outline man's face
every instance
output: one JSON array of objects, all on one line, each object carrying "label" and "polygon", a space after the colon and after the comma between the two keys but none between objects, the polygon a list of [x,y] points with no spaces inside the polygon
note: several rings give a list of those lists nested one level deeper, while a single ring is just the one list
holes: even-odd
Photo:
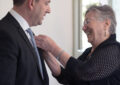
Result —
[{"label": "man's face", "polygon": [[35,1],[35,6],[33,7],[35,7],[33,11],[34,13],[33,12],[32,24],[33,26],[37,25],[41,25],[42,24],[42,20],[43,20],[45,15],[48,13],[50,13],[50,5],[49,7],[50,0],[40,0],[36,2]]}]

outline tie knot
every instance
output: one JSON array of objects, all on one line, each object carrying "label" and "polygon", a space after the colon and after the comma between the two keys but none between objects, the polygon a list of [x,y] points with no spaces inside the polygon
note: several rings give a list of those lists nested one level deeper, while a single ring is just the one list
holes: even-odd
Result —
[{"label": "tie knot", "polygon": [[31,35],[32,34],[33,36],[33,33],[31,29],[29,27],[26,31]]}]

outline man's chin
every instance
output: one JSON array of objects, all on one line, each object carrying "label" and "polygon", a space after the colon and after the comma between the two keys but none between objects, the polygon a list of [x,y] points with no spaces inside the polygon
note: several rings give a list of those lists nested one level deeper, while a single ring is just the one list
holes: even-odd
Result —
[{"label": "man's chin", "polygon": [[41,23],[40,21],[38,25],[41,25],[42,24],[42,20]]},{"label": "man's chin", "polygon": [[41,25],[43,23],[38,23],[40,24],[36,24],[32,25],[32,27]]},{"label": "man's chin", "polygon": [[35,25],[35,26],[42,25],[42,22],[40,22]]}]

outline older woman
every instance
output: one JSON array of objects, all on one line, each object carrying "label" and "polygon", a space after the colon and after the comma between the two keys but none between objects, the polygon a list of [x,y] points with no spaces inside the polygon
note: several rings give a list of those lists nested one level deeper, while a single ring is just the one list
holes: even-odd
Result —
[{"label": "older woman", "polygon": [[[59,82],[63,84],[76,85],[120,85],[120,45],[116,40],[115,30],[116,26],[116,22],[115,15],[111,7],[110,7],[106,5],[102,6],[91,6],[87,11],[85,15],[85,18],[83,30],[86,34],[88,39],[88,42],[93,46],[85,50],[85,52],[77,59],[71,56],[60,48],[52,39],[46,36],[42,35],[36,37],[36,40],[38,47],[43,49],[44,50],[43,54],[46,61],[51,70],[53,75],[56,77]],[[56,59],[57,58],[63,66],[60,66]]]}]

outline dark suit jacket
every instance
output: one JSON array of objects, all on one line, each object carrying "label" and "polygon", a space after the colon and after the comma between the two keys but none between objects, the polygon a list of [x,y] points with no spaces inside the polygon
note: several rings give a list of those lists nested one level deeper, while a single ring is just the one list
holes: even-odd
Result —
[{"label": "dark suit jacket", "polygon": [[43,61],[42,57],[41,57],[43,69],[45,79],[43,80],[41,77],[41,75],[39,69],[38,62],[36,54],[31,45],[26,35],[21,27],[17,21],[13,18],[9,12],[0,22],[0,85],[49,85],[49,81],[45,66],[44,62]]}]

